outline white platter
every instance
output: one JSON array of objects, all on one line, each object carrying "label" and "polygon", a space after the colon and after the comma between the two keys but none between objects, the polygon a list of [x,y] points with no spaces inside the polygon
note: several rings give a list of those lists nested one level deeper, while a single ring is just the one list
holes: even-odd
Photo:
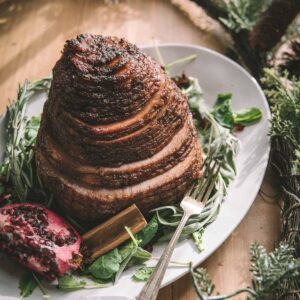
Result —
[{"label": "white platter", "polygon": [[[267,102],[257,82],[243,69],[238,65],[224,56],[205,48],[184,44],[164,44],[159,46],[163,59],[168,63],[180,58],[193,54],[197,54],[197,59],[190,63],[177,66],[172,69],[172,74],[180,74],[184,71],[186,75],[198,78],[206,100],[209,105],[213,104],[218,93],[233,92],[233,106],[234,110],[250,107],[259,107],[263,112],[263,118],[261,122],[246,129],[237,135],[240,141],[240,149],[237,159],[237,175],[224,202],[217,220],[206,229],[204,236],[204,250],[200,255],[191,241],[184,241],[178,244],[173,255],[173,259],[179,261],[192,261],[194,266],[200,264],[219,247],[238,225],[244,217],[254,200],[259,190],[267,166],[270,149],[268,135],[270,113]],[[138,295],[144,283],[136,283],[131,280],[133,269],[128,269],[116,285],[105,289],[89,290],[84,290],[68,293],[62,293],[53,286],[48,288],[52,299],[77,300],[91,299],[104,300],[122,300],[131,299]],[[9,262],[0,260],[0,299],[18,299],[18,292],[19,268]],[[167,285],[185,274],[188,270],[184,268],[169,268],[165,276],[163,285]],[[46,95],[40,95],[29,104],[28,115],[38,115],[42,110]],[[1,157],[3,156],[4,140],[4,130],[3,119],[1,119],[0,127]],[[155,58],[155,51],[153,47],[144,47],[144,50]],[[156,246],[154,250],[154,255],[159,256],[164,246]],[[37,289],[30,299],[41,299],[41,294]]]}]

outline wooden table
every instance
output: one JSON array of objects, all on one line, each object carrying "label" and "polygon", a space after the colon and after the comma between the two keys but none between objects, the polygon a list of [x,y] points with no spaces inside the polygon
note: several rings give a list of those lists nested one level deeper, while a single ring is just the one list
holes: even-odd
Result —
[{"label": "wooden table", "polygon": [[[211,34],[202,32],[198,29],[176,8],[167,1],[134,0],[123,3],[116,6],[106,5],[101,0],[56,0],[52,1],[34,0],[30,1],[20,0],[0,0],[0,80],[1,94],[0,111],[4,111],[9,99],[15,99],[17,85],[26,79],[33,80],[49,74],[53,66],[59,57],[65,40],[74,37],[79,33],[88,32],[99,34],[120,36],[140,45],[153,43],[153,39],[163,42],[175,42],[190,43],[209,47],[220,52],[224,51],[224,46],[219,42],[223,39],[215,33]],[[237,288],[249,285],[251,280],[249,270],[249,246],[252,241],[257,241],[271,250],[278,239],[280,226],[279,215],[279,209],[273,201],[258,196],[246,217],[222,246],[203,264],[208,270],[217,287],[218,292],[229,292]],[[159,296],[159,300],[197,299],[192,286],[189,276],[185,276],[171,285],[162,289]],[[271,175],[267,173],[262,189],[269,194],[274,194]],[[246,299],[245,296],[235,299]]]}]

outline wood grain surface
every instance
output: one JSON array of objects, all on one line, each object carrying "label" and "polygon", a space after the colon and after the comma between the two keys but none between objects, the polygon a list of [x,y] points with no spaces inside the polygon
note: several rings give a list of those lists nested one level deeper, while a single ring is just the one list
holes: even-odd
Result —
[{"label": "wood grain surface", "polygon": [[[11,99],[15,98],[17,85],[26,79],[33,80],[50,74],[53,66],[59,57],[65,40],[74,37],[80,33],[87,32],[124,37],[130,41],[139,45],[152,44],[154,39],[160,42],[176,42],[189,43],[205,46],[224,53],[224,36],[218,29],[207,32],[200,31],[176,8],[169,1],[129,0],[117,5],[108,5],[99,0],[0,0],[0,80],[1,94],[0,111],[3,112]],[[246,217],[222,246],[203,264],[208,270],[219,292],[229,292],[237,288],[249,285],[251,281],[249,270],[249,247],[252,241],[257,241],[271,250],[278,239],[280,227],[279,209],[271,198],[258,196]],[[157,299],[164,300],[176,300],[197,299],[192,286],[189,276],[185,276],[171,285],[162,289]],[[272,196],[276,193],[272,177],[268,171],[261,190]],[[246,299],[246,295],[234,298],[237,299]],[[242,198],[235,201],[243,201]]]}]

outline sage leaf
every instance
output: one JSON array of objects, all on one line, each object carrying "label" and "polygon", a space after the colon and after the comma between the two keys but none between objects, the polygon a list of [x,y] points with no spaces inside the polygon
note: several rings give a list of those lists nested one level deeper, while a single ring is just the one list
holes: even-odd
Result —
[{"label": "sage leaf", "polygon": [[149,267],[145,266],[136,270],[133,276],[131,277],[136,281],[147,281],[150,277],[152,274],[154,270],[154,267]]},{"label": "sage leaf", "polygon": [[84,280],[80,280],[71,275],[68,275],[68,274],[58,279],[58,286],[59,290],[66,291],[74,291],[79,290],[85,287],[86,286],[86,282]]},{"label": "sage leaf", "polygon": [[204,228],[203,227],[198,230],[192,233],[192,237],[195,244],[199,251],[200,252],[202,252],[204,250],[203,245],[203,241],[202,239],[204,231]]},{"label": "sage leaf", "polygon": [[135,265],[141,265],[143,264],[150,259],[151,259],[152,255],[151,253],[147,251],[140,247],[137,247],[132,256],[132,258],[128,264],[127,266],[129,267]]},{"label": "sage leaf", "polygon": [[58,286],[59,290],[69,292],[78,290],[83,289],[87,289],[102,288],[107,287],[111,285],[110,283],[105,283],[99,282],[93,283],[89,283],[72,275],[66,274],[58,280]]}]

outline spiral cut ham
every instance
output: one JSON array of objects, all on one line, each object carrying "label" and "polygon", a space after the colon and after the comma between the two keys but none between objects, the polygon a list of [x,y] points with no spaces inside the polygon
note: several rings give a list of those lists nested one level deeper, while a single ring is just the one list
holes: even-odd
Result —
[{"label": "spiral cut ham", "polygon": [[105,37],[98,35],[84,34],[66,42],[62,56],[55,66],[53,72],[53,79],[48,99],[44,107],[36,150],[36,161],[39,175],[46,188],[53,193],[54,197],[69,214],[84,221],[95,222],[105,219],[134,203],[145,213],[154,208],[178,202],[194,180],[200,177],[202,160],[201,149],[188,107],[186,98],[175,84],[165,73],[162,67],[134,45],[115,37]]}]

